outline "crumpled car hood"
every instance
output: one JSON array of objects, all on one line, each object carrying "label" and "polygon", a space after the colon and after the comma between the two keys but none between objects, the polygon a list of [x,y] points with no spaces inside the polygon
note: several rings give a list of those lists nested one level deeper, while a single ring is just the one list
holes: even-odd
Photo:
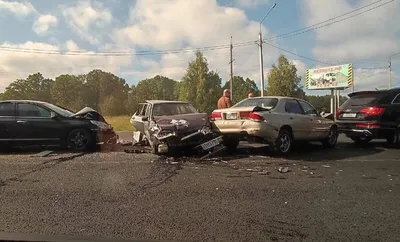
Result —
[{"label": "crumpled car hood", "polygon": [[205,113],[197,113],[193,114],[178,115],[170,116],[158,116],[154,117],[155,120],[157,124],[160,128],[162,130],[175,130],[176,132],[183,133],[194,132],[200,129],[206,125],[208,124],[208,115]]},{"label": "crumpled car hood", "polygon": [[100,113],[93,109],[89,107],[86,107],[77,112],[73,115],[70,117],[80,117],[88,119],[93,120],[104,122],[106,123],[105,119],[104,118]]}]

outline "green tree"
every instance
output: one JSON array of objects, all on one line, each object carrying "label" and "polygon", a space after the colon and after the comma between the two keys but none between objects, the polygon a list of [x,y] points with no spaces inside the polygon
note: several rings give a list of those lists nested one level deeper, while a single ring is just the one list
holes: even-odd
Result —
[{"label": "green tree", "polygon": [[143,80],[138,83],[135,89],[135,93],[137,101],[140,102],[147,100],[176,100],[177,98],[175,90],[177,82],[176,81],[166,77],[157,75],[155,77]]},{"label": "green tree", "polygon": [[200,112],[210,112],[216,108],[216,104],[218,99],[221,94],[221,79],[217,73],[209,70],[208,64],[206,59],[201,52],[197,52],[195,60],[189,63],[186,74],[183,78],[182,82],[178,86],[179,100],[183,100],[188,101],[194,105]]},{"label": "green tree", "polygon": [[[248,95],[251,91],[255,96],[260,96],[260,92],[255,82],[247,77],[245,81],[244,78],[240,76],[234,76],[233,78],[232,103],[236,103],[248,97]],[[230,87],[230,81],[227,81],[224,86],[223,89],[229,89]]]},{"label": "green tree", "polygon": [[51,102],[51,87],[54,81],[51,79],[45,79],[41,73],[30,74],[26,79],[19,79],[11,83],[5,90],[3,94],[3,99],[29,99],[42,101]]},{"label": "green tree", "polygon": [[301,89],[300,83],[301,77],[297,75],[297,69],[295,65],[287,60],[287,58],[282,54],[278,59],[278,66],[273,65],[272,68],[268,74],[268,80],[267,91],[268,95],[275,96],[287,96],[294,97],[300,94],[299,89]]},{"label": "green tree", "polygon": [[[114,109],[119,110],[114,112],[117,114],[123,114],[127,113],[126,107],[123,103],[127,100],[130,89],[128,85],[125,80],[109,72],[105,72],[98,69],[96,69],[83,76],[85,88],[84,89],[84,101],[86,105],[98,110],[112,104],[105,104],[104,100],[112,101],[114,105]],[[111,99],[109,96],[116,97]],[[110,110],[108,107],[104,110]],[[109,113],[103,113],[106,115]]]},{"label": "green tree", "polygon": [[51,92],[51,96],[54,103],[61,106],[66,107],[72,110],[77,111],[85,107],[84,99],[85,91],[84,79],[83,76],[79,76],[64,74],[66,75],[61,75],[55,78],[54,84],[52,85]]}]

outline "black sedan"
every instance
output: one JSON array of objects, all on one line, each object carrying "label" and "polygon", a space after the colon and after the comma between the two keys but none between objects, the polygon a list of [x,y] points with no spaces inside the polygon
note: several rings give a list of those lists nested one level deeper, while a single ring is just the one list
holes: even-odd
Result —
[{"label": "black sedan", "polygon": [[30,100],[6,100],[0,102],[0,146],[5,147],[17,145],[59,145],[70,148],[71,150],[80,151],[86,150],[93,147],[97,144],[107,142],[116,142],[117,136],[112,128],[99,113],[92,109],[87,107],[76,113],[74,113],[66,109],[50,103]]}]

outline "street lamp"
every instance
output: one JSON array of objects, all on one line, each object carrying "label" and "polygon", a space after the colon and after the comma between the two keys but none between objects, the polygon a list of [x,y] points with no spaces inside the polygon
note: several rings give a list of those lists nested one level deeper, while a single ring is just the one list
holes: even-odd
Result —
[{"label": "street lamp", "polygon": [[390,56],[389,59],[389,78],[390,76],[389,81],[389,89],[391,88],[392,82],[392,57],[396,56],[396,55],[400,54],[400,52],[399,52],[397,53],[396,53]]},{"label": "street lamp", "polygon": [[260,63],[260,68],[261,86],[261,95],[263,98],[264,94],[264,78],[263,61],[263,55],[262,46],[263,42],[262,35],[262,24],[263,22],[272,10],[273,9],[276,7],[276,3],[274,3],[267,13],[263,18],[260,23],[259,38],[259,45]]}]

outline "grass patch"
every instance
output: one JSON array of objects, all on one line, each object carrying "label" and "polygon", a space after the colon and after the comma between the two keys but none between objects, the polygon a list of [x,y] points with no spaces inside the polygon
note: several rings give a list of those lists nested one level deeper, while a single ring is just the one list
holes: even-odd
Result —
[{"label": "grass patch", "polygon": [[123,116],[106,116],[104,117],[107,122],[113,127],[115,131],[136,131],[130,122],[130,120],[131,116],[125,115]]}]

